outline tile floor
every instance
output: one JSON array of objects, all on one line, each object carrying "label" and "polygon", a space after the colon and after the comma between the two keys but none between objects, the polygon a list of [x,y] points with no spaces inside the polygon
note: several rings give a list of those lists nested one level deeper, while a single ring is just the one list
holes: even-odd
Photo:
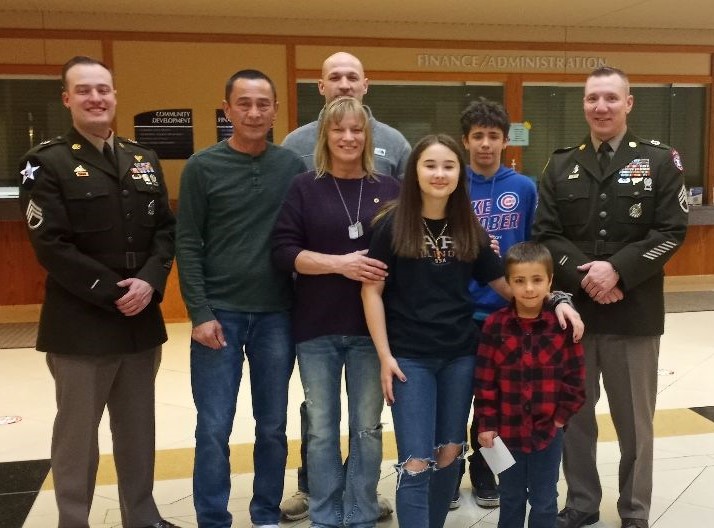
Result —
[{"label": "tile floor", "polygon": [[[661,349],[656,429],[653,503],[650,525],[655,528],[714,527],[714,347],[712,343],[714,312],[668,313]],[[22,421],[8,425],[0,425],[0,527],[48,528],[57,525],[57,512],[52,489],[51,475],[47,474],[54,406],[53,384],[44,362],[44,355],[30,349],[0,350],[0,416],[22,416]],[[157,380],[157,461],[155,497],[163,516],[184,527],[196,526],[191,494],[192,447],[195,413],[190,390],[188,354],[189,324],[169,324],[170,339],[164,350],[163,359]],[[233,458],[233,485],[230,503],[235,528],[249,527],[248,505],[252,481],[251,452],[253,438],[249,390],[246,384],[241,390],[235,424],[231,439]],[[616,510],[618,449],[607,414],[607,403],[604,398],[599,404],[602,421],[602,430],[598,453],[604,492],[600,521],[591,528],[620,528]],[[92,528],[120,526],[117,493],[111,457],[111,441],[107,423],[103,420],[100,433],[100,448],[103,455],[90,520]],[[475,505],[467,477],[461,487],[462,506],[449,514],[445,528],[496,527],[498,510],[485,510]],[[296,491],[299,439],[298,407],[303,397],[297,368],[291,383],[288,431],[291,452],[284,496]],[[385,457],[379,491],[393,501],[395,487],[393,430],[390,412],[385,409]],[[379,524],[380,528],[397,527],[396,516]],[[310,524],[306,520],[280,525],[304,528]],[[565,483],[561,480],[559,489],[564,500]],[[685,280],[680,289],[688,289]]]}]

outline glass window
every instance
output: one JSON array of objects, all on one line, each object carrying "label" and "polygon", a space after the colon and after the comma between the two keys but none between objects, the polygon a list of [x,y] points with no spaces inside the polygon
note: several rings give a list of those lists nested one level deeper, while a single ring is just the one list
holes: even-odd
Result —
[{"label": "glass window", "polygon": [[18,164],[20,159],[28,149],[44,140],[66,132],[71,125],[71,116],[61,101],[61,84],[59,79],[34,79],[0,78],[0,187],[17,187],[19,181]]},{"label": "glass window", "polygon": [[[370,108],[377,119],[399,130],[412,145],[426,134],[444,132],[459,140],[461,136],[459,117],[461,112],[469,102],[481,96],[503,103],[503,85],[485,84],[449,83],[383,83],[370,81],[368,92],[363,100]],[[298,124],[302,125],[315,120],[324,104],[324,98],[319,93],[315,81],[300,81],[298,85]]]},{"label": "glass window", "polygon": [[[631,90],[634,97],[634,107],[628,118],[628,126],[635,134],[644,139],[656,139],[677,149],[681,155],[685,169],[686,186],[703,186],[706,149],[705,130],[707,87],[700,85],[632,85]],[[588,129],[583,114],[582,101],[583,85],[525,85],[524,90],[524,120],[531,122],[530,145],[523,148],[523,172],[538,178],[553,149],[575,145],[588,135]]]}]

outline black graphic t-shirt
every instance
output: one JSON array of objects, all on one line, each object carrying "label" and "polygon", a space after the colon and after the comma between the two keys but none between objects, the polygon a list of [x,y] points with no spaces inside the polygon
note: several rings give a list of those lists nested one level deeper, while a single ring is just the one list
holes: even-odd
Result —
[{"label": "black graphic t-shirt", "polygon": [[387,331],[392,354],[397,357],[429,357],[446,358],[474,354],[478,330],[472,319],[473,303],[468,290],[469,281],[474,279],[483,285],[504,275],[501,260],[489,246],[481,246],[477,259],[472,262],[459,261],[454,257],[452,240],[448,233],[448,227],[442,232],[444,221],[427,221],[427,225],[434,236],[426,235],[423,256],[417,259],[397,257],[392,250],[392,215],[388,215],[375,227],[368,256],[380,260],[388,265],[388,275],[383,296],[385,308]]}]

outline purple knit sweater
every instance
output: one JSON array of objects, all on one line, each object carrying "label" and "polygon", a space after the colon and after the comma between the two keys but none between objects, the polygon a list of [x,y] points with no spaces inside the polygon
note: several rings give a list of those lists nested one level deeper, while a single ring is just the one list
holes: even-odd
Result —
[{"label": "purple knit sweater", "polygon": [[[291,185],[275,225],[273,236],[273,259],[279,269],[295,271],[295,258],[303,249],[326,254],[345,254],[369,248],[372,233],[371,222],[378,210],[386,203],[397,198],[399,191],[399,181],[389,176],[379,176],[378,180],[364,180],[359,218],[364,230],[364,235],[354,241],[348,237],[349,221],[345,205],[353,222],[356,220],[361,180],[334,179],[330,174],[315,180],[315,172],[311,171],[297,176]],[[362,284],[338,274],[306,275],[297,273],[295,284],[295,301],[293,313],[293,325],[295,341],[300,342],[327,335],[369,335],[366,324],[360,294]],[[336,182],[344,200],[344,206],[336,187]]]}]

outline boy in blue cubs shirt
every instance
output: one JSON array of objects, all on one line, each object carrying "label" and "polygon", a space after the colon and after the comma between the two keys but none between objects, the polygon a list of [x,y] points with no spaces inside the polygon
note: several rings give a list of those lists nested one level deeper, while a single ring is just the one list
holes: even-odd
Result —
[{"label": "boy in blue cubs shirt", "polygon": [[[470,198],[474,212],[482,226],[496,243],[502,256],[514,244],[530,239],[537,200],[537,189],[532,179],[500,163],[502,155],[507,146],[510,123],[509,117],[502,104],[482,98],[470,103],[461,115],[462,142],[468,154],[467,179]],[[475,451],[469,458],[469,472],[473,493],[479,506],[487,508],[498,507],[499,499],[495,478],[479,452]],[[481,285],[472,280],[469,290],[474,303],[474,321],[480,327],[488,315],[507,305],[507,301],[487,285]],[[471,444],[477,446],[477,433],[472,425],[470,434]],[[458,507],[459,491],[457,486],[451,508]]]},{"label": "boy in blue cubs shirt", "polygon": [[553,311],[543,306],[553,279],[553,260],[545,246],[529,241],[512,246],[505,256],[505,277],[514,294],[512,304],[497,311],[487,318],[484,324],[476,359],[474,393],[474,420],[477,424],[479,444],[487,448],[492,447],[494,438],[499,435],[516,460],[516,464],[499,474],[499,487],[501,506],[498,528],[523,528],[527,501],[531,503],[528,528],[553,528],[556,522],[557,510],[557,485],[562,449],[562,428],[585,402],[583,345],[573,342],[571,332],[560,327]]}]

